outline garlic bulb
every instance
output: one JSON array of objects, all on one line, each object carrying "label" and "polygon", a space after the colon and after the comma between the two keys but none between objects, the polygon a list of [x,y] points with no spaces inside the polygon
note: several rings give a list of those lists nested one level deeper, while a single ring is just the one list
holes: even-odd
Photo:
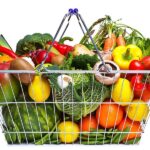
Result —
[{"label": "garlic bulb", "polygon": [[60,75],[59,77],[58,75],[57,82],[58,84],[61,89],[67,88],[70,82],[73,83],[73,81],[72,77],[71,77],[67,75]]}]

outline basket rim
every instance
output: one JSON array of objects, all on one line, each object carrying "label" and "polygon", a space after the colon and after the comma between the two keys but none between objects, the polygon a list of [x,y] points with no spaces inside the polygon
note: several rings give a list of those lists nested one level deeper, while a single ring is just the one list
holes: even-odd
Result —
[{"label": "basket rim", "polygon": [[5,73],[11,74],[12,73],[23,74],[21,73],[34,74],[41,73],[41,74],[56,73],[60,73],[65,74],[63,73],[74,74],[84,74],[88,73],[91,74],[102,73],[106,74],[107,73],[111,74],[112,72],[113,74],[116,73],[133,74],[150,74],[150,70],[117,70],[115,71],[113,70],[109,72],[101,72],[93,70],[49,70],[42,72],[44,71],[40,71],[26,70],[0,70],[0,74]]}]

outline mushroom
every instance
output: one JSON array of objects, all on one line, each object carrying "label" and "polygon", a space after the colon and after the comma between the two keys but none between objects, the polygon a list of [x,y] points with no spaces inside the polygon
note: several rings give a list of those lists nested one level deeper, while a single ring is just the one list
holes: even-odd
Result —
[{"label": "mushroom", "polygon": [[97,81],[106,85],[111,85],[115,83],[119,78],[120,77],[120,73],[119,72],[113,73],[111,73],[112,69],[113,70],[119,71],[120,69],[118,65],[112,61],[108,60],[105,60],[105,63],[108,68],[110,72],[107,72],[106,73],[106,69],[102,62],[98,62],[95,64],[93,69],[96,71],[98,71],[95,75],[95,77]]},{"label": "mushroom", "polygon": [[67,75],[61,75],[59,76],[58,76],[57,80],[58,86],[62,89],[67,88],[69,84],[69,83],[73,83],[73,81],[72,77],[71,77]]}]

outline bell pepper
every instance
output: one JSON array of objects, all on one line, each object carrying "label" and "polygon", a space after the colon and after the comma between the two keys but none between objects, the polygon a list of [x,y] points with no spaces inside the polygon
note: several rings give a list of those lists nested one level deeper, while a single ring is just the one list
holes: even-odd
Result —
[{"label": "bell pepper", "polygon": [[[65,44],[61,44],[56,41],[55,42],[54,40],[53,47],[57,49],[61,54],[66,56],[69,52],[73,51],[74,48],[71,46]],[[53,43],[51,41],[47,43],[50,45]]]},{"label": "bell pepper", "polygon": [[3,53],[11,57],[12,58],[17,58],[18,56],[11,50],[5,47],[1,46],[0,47],[0,53]]},{"label": "bell pepper", "polygon": [[116,64],[119,64],[117,65],[121,68],[120,69],[124,70],[128,70],[129,68],[130,62],[133,60],[140,60],[142,57],[142,52],[140,48],[135,45],[131,44],[130,45],[124,46],[119,46],[114,49],[112,53],[113,59]]}]

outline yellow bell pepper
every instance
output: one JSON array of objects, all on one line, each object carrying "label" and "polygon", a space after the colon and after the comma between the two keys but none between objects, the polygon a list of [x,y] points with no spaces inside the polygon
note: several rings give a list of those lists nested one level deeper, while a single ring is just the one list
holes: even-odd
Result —
[{"label": "yellow bell pepper", "polygon": [[121,68],[120,69],[124,70],[128,70],[129,69],[129,65],[132,60],[140,60],[142,57],[142,52],[140,48],[135,45],[131,44],[127,46],[119,46],[114,49],[112,53],[113,59],[116,64],[119,64],[117,65]]}]

